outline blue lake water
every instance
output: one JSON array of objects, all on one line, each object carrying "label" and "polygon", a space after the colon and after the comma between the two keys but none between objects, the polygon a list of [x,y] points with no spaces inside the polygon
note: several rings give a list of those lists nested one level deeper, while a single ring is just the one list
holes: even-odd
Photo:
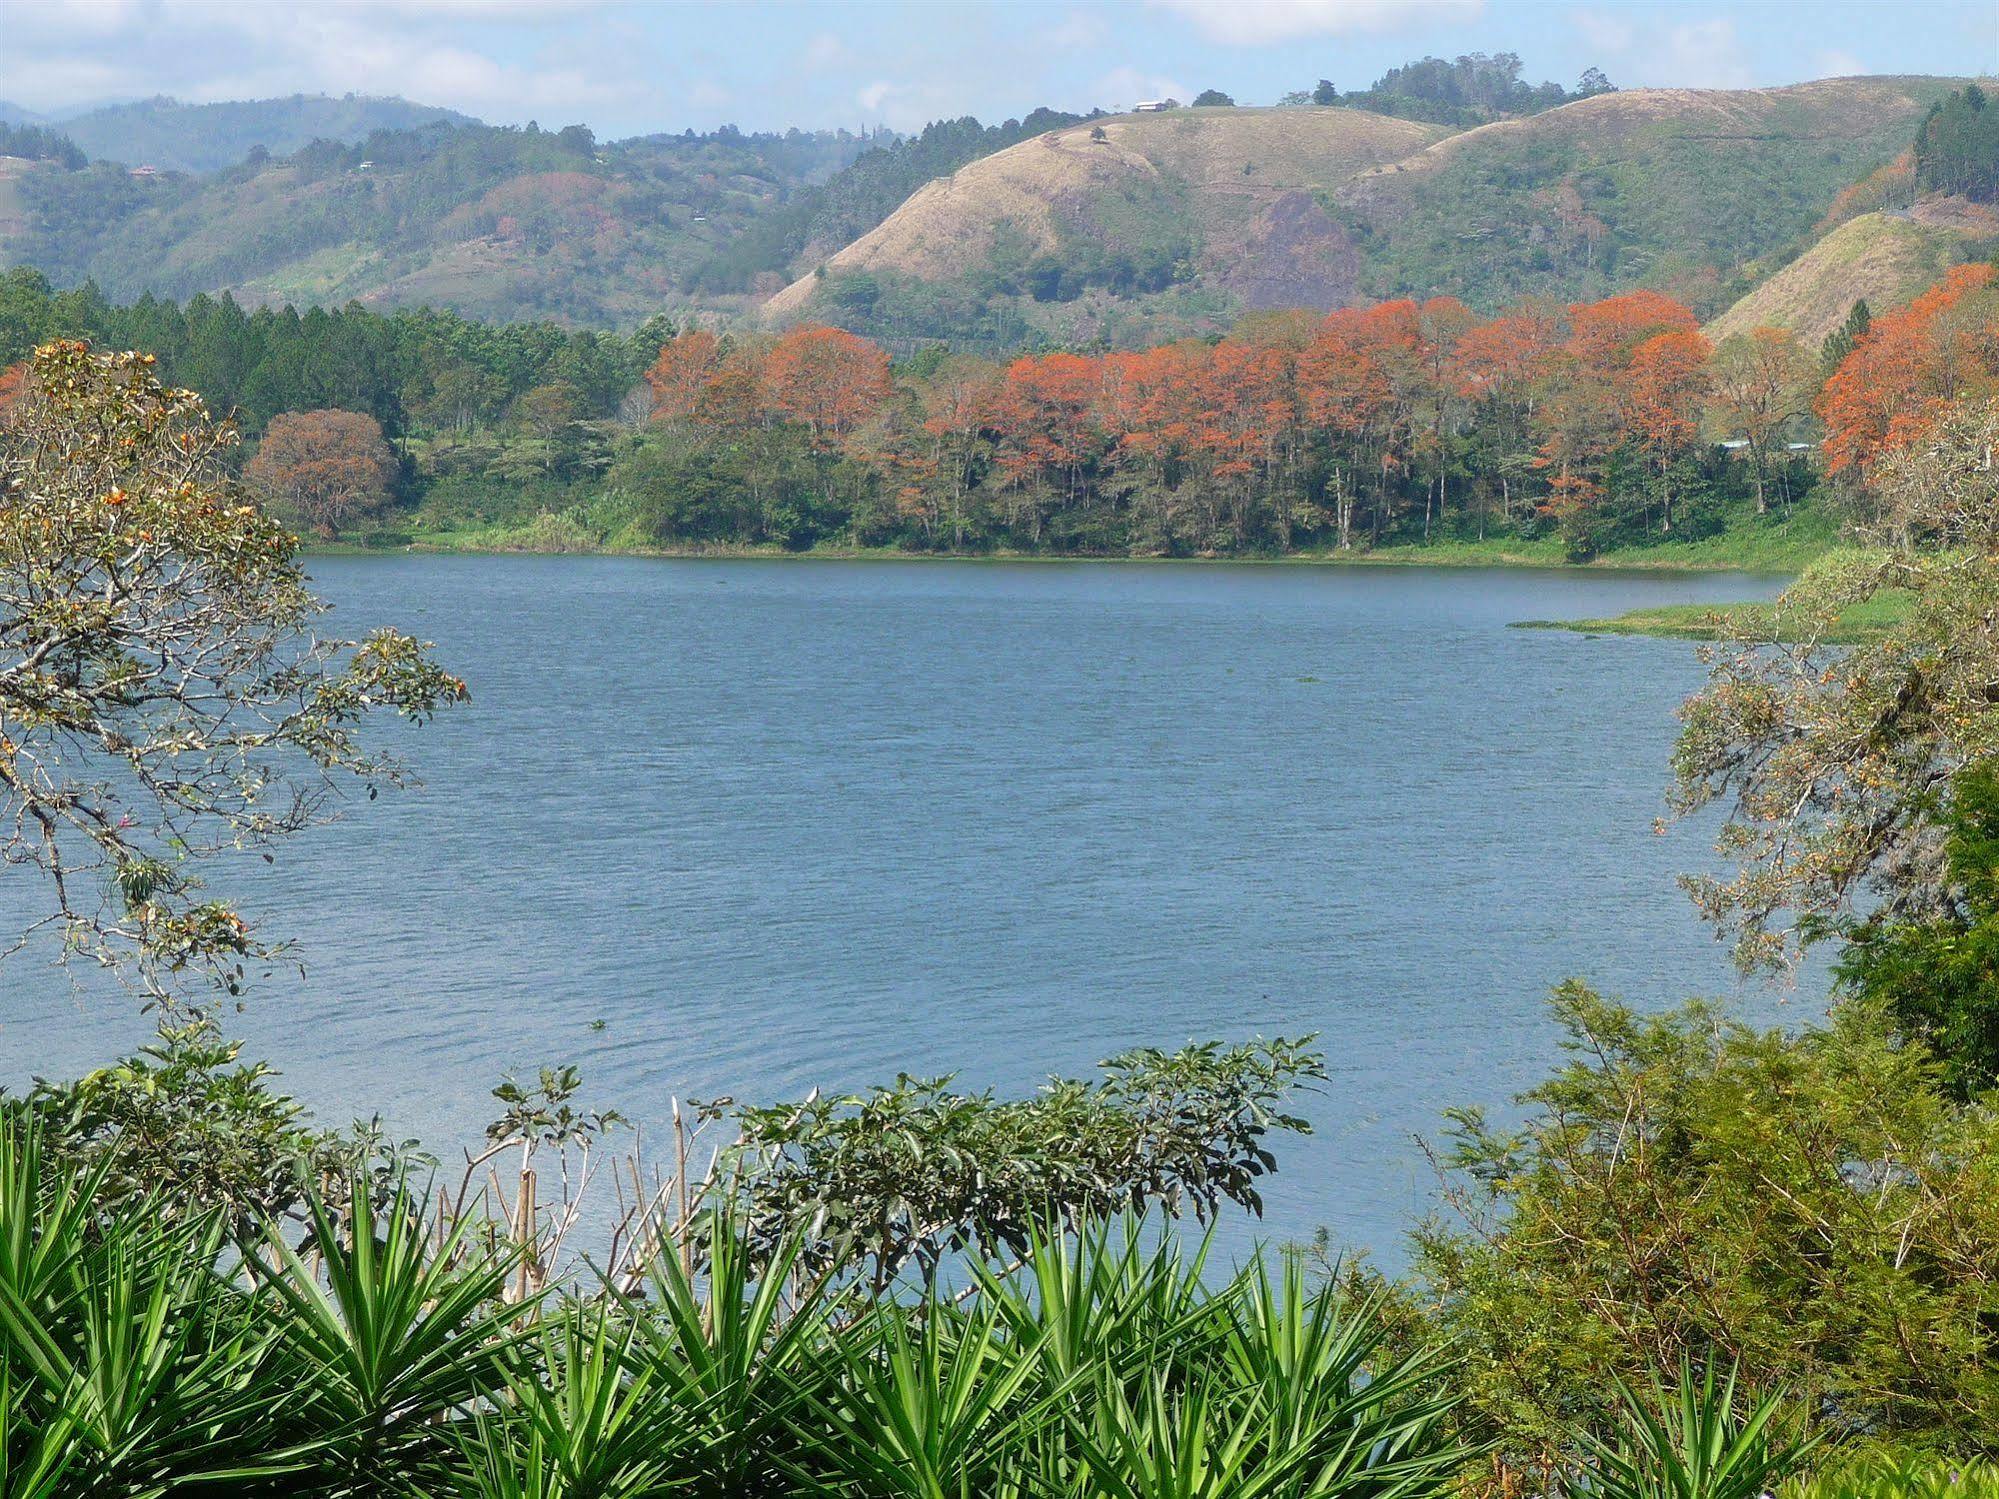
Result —
[{"label": "blue lake water", "polygon": [[[1318,1032],[1332,1080],[1303,1106],[1318,1132],[1283,1146],[1265,1223],[1229,1235],[1303,1236],[1317,1226],[1389,1263],[1435,1186],[1415,1142],[1452,1103],[1503,1103],[1548,1063],[1547,987],[1575,973],[1647,1007],[1708,993],[1757,1018],[1805,1020],[1817,1002],[1740,983],[1672,880],[1706,858],[1706,829],[1656,834],[1677,703],[1702,679],[1690,645],[1506,628],[1520,618],[1595,617],[1642,605],[1769,595],[1766,578],[1286,566],[768,562],[412,557],[319,559],[313,569],[342,629],[392,622],[434,640],[476,701],[398,740],[423,773],[422,791],[347,804],[345,820],[214,880],[271,928],[298,936],[309,971],[262,981],[234,1028],[330,1121],[373,1113],[447,1153],[480,1133],[499,1074],[553,1060],[580,1064],[591,1102],[657,1124],[676,1095],[774,1098],[953,1069],[969,1084],[1020,1090],[1134,1044]],[[0,967],[0,1080],[74,1073],[145,1038],[127,1000],[17,958]],[[0,915],[26,909],[28,874],[8,870]]]}]

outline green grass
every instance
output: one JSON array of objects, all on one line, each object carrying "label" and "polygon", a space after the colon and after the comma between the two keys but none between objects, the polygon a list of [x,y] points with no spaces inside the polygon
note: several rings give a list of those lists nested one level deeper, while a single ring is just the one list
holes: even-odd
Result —
[{"label": "green grass", "polygon": [[[1769,607],[1765,605],[1746,603],[1721,605],[1693,604],[1664,605],[1638,609],[1614,617],[1568,621],[1522,621],[1515,627],[1562,629],[1597,635],[1635,635],[1694,640],[1739,639]],[[1835,630],[1827,636],[1828,643],[1850,644],[1868,641],[1895,627],[1907,614],[1908,596],[1897,593],[1887,593],[1846,610]]]},{"label": "green grass", "polygon": [[[1731,571],[1794,574],[1838,545],[1838,524],[1818,511],[1799,510],[1790,519],[1745,517],[1717,534],[1690,541],[1664,541],[1612,548],[1582,564],[1569,560],[1560,537],[1441,538],[1430,542],[1398,542],[1366,550],[1305,550],[1279,556],[1232,556],[1220,560],[1299,565],[1510,567],[1585,567],[1608,570]],[[802,554],[773,546],[737,543],[647,544],[629,531],[604,534],[587,522],[588,505],[564,513],[442,527],[384,527],[394,538],[393,547],[435,552],[543,552],[667,556],[770,556],[886,560],[937,560],[952,555],[826,542]],[[1627,622],[1586,621],[1577,626],[1618,633],[1697,633],[1694,620],[1634,620]],[[1000,549],[967,554],[976,560],[1125,560],[1090,556],[1075,558]],[[367,550],[366,539],[356,534],[319,550]]]},{"label": "green grass", "polygon": [[1778,1491],[1781,1499],[1999,1499],[1999,1464],[1914,1454],[1885,1453],[1859,1457],[1829,1456],[1809,1477],[1797,1479]]}]

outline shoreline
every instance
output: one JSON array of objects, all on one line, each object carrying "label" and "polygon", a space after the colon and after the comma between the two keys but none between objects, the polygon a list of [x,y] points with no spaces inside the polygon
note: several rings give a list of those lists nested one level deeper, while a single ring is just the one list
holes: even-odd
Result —
[{"label": "shoreline", "polygon": [[1647,549],[1631,549],[1579,562],[1477,544],[1399,545],[1362,552],[1183,556],[1026,552],[912,552],[905,549],[831,546],[799,550],[749,546],[551,548],[498,544],[444,544],[421,538],[393,547],[346,541],[310,541],[301,549],[306,556],[521,556],[619,558],[648,560],[996,564],[1135,564],[1177,566],[1448,568],[1577,573],[1706,574],[1735,573],[1759,577],[1791,577],[1828,548],[1800,548],[1797,557],[1781,560],[1714,557],[1656,557]]}]

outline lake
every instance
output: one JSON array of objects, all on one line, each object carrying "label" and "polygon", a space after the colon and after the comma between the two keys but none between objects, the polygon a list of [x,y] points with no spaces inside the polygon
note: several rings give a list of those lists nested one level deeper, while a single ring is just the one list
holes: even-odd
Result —
[{"label": "lake", "polygon": [[[1656,835],[1677,703],[1702,680],[1691,645],[1506,628],[1520,618],[1600,617],[1638,606],[1770,595],[1778,580],[1736,576],[1245,565],[881,563],[394,556],[317,559],[312,570],[345,630],[392,622],[432,640],[475,697],[422,731],[396,734],[425,779],[421,792],[348,802],[346,820],[214,879],[272,929],[297,935],[309,968],[262,982],[234,1028],[332,1123],[375,1112],[446,1153],[479,1135],[500,1073],[563,1060],[582,1066],[589,1102],[657,1125],[674,1095],[774,1098],[954,1069],[970,1085],[1022,1089],[1135,1044],[1318,1032],[1332,1081],[1303,1105],[1318,1132],[1283,1146],[1263,1225],[1231,1228],[1229,1246],[1326,1229],[1390,1265],[1435,1185],[1414,1142],[1453,1103],[1502,1104],[1549,1063],[1546,989],[1575,974],[1647,1007],[1708,993],[1761,1020],[1814,1016],[1814,1000],[1741,983],[1672,880],[1706,858],[1706,828]],[[125,1000],[17,958],[0,968],[0,1078],[71,1074],[109,1059],[148,1033]],[[7,871],[0,916],[27,908],[26,874]]]}]

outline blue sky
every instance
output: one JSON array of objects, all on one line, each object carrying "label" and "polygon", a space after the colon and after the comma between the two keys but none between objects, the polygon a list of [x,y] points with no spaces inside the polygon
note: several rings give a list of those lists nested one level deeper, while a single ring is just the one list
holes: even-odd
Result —
[{"label": "blue sky", "polygon": [[1999,73],[1999,0],[1629,3],[1623,0],[1113,0],[1097,3],[918,3],[896,0],[753,4],[708,0],[36,0],[0,0],[0,96],[43,112],[159,93],[200,101],[304,92],[395,93],[502,122],[587,123],[605,138],[734,122],[746,129],[878,125],[908,130],[936,117],[972,113],[991,123],[1042,104],[1078,110],[1217,86],[1244,103],[1267,103],[1324,75],[1343,88],[1363,86],[1389,66],[1421,55],[1510,50],[1521,54],[1528,77],[1572,83],[1586,66],[1601,66],[1618,85],[1772,86],[1838,73]]}]

